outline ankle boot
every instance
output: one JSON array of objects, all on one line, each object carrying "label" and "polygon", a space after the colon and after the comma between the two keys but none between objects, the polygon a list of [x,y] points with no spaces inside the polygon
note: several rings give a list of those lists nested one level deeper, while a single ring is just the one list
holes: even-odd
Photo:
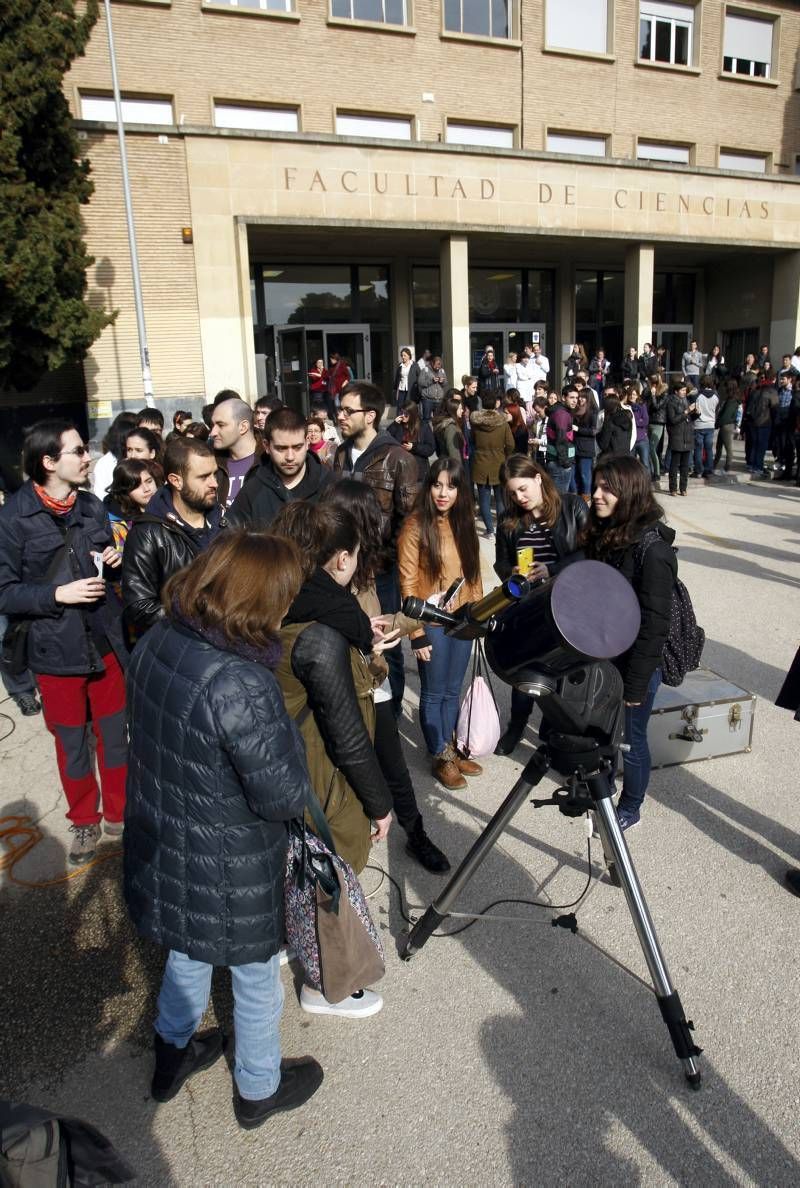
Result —
[{"label": "ankle boot", "polygon": [[176,1096],[186,1081],[193,1075],[211,1066],[223,1053],[223,1037],[218,1028],[194,1035],[185,1048],[179,1048],[165,1041],[156,1033],[154,1039],[156,1065],[151,1087],[151,1095],[156,1102],[167,1102]]},{"label": "ankle boot", "polygon": [[465,757],[456,749],[454,749],[453,760],[462,775],[471,776],[477,776],[482,774],[483,770],[481,765]]},{"label": "ankle boot", "polygon": [[432,766],[432,775],[448,790],[458,790],[467,787],[466,783],[449,751],[445,749],[441,754],[435,756]]},{"label": "ankle boot", "polygon": [[520,721],[511,719],[504,733],[499,740],[494,753],[497,755],[510,755],[515,749],[519,743],[524,732],[527,720]]},{"label": "ankle boot", "polygon": [[451,869],[449,861],[444,854],[429,838],[424,829],[422,818],[418,817],[413,827],[409,830],[406,846],[406,852],[413,857],[427,870],[432,873],[443,874]]}]

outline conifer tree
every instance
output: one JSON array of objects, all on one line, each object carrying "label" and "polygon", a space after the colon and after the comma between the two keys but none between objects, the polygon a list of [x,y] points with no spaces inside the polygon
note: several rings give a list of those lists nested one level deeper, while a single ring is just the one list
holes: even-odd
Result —
[{"label": "conifer tree", "polygon": [[0,0],[0,387],[21,390],[31,387],[47,371],[81,359],[113,316],[86,304],[86,270],[92,262],[84,241],[80,210],[94,192],[88,160],[83,159],[62,87],[64,76],[75,58],[83,54],[98,13],[98,0],[85,0],[79,13],[71,0]]}]

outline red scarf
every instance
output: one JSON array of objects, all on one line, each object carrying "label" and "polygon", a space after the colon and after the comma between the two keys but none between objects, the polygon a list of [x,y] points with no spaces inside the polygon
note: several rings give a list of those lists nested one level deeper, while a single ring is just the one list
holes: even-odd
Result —
[{"label": "red scarf", "polygon": [[45,488],[34,481],[32,485],[37,496],[48,510],[58,515],[64,515],[68,514],[75,504],[77,497],[77,489],[73,489],[65,500],[57,500],[48,493]]}]

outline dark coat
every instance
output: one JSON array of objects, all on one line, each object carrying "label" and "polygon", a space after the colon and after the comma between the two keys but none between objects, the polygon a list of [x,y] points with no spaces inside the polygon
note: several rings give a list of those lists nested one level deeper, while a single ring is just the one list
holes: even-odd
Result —
[{"label": "dark coat", "polygon": [[639,601],[641,614],[641,623],[638,635],[629,651],[615,662],[624,680],[624,700],[637,703],[643,700],[653,673],[660,663],[669,629],[672,595],[678,572],[677,560],[673,546],[675,532],[661,522],[643,531],[650,532],[655,528],[660,538],[645,548],[641,565],[637,563],[638,540],[608,559],[632,585]]},{"label": "dark coat", "polygon": [[248,475],[242,488],[226,515],[230,526],[237,527],[247,526],[256,529],[264,529],[270,526],[279,513],[290,501],[302,500],[316,504],[333,478],[331,470],[321,462],[313,452],[309,450],[306,457],[306,473],[302,481],[292,488],[287,488],[275,470],[268,454],[263,455],[260,465]]},{"label": "dark coat", "polygon": [[800,649],[799,647],[775,703],[779,707],[793,710],[796,720],[800,721]]},{"label": "dark coat", "polygon": [[[561,496],[561,506],[559,515],[555,525],[551,531],[553,545],[560,560],[576,552],[580,533],[587,521],[589,512],[588,506],[580,496],[566,494]],[[502,582],[507,579],[517,565],[517,543],[526,528],[521,519],[512,526],[506,521],[502,521],[497,533],[496,542],[496,558],[494,568]]]},{"label": "dark coat", "polygon": [[333,473],[355,478],[368,484],[375,490],[381,508],[384,540],[389,547],[387,565],[391,560],[402,523],[413,508],[419,488],[419,471],[416,459],[398,445],[394,437],[387,432],[380,430],[353,467],[350,459],[351,441],[345,441],[337,447],[333,462]]},{"label": "dark coat", "polygon": [[268,667],[219,648],[186,627],[162,621],[136,645],[129,664],[128,693],[131,727],[124,837],[124,889],[129,911],[138,932],[164,946],[213,965],[237,965],[270,960],[284,942],[283,883],[288,841],[286,822],[301,815],[310,787],[302,742],[284,707],[277,681]]},{"label": "dark coat", "polygon": [[597,446],[600,456],[623,456],[631,454],[631,417],[620,408],[616,410],[613,414],[605,413],[603,423],[597,435]]},{"label": "dark coat", "polygon": [[126,539],[123,555],[122,576],[123,618],[127,627],[137,635],[154,625],[165,614],[160,597],[166,581],[175,573],[193,560],[226,524],[222,508],[216,504],[207,515],[208,528],[204,531],[195,530],[181,521],[175,512],[169,486],[160,489],[149,503],[145,514],[134,521]]},{"label": "dark coat", "polygon": [[[87,491],[79,490],[74,507],[63,517],[48,511],[28,481],[0,508],[0,614],[30,621],[27,648],[29,669],[35,673],[69,676],[104,671],[98,647],[105,638],[123,665],[127,656],[122,634],[119,604],[109,583],[119,576],[119,570],[106,567],[104,574],[109,584],[105,598],[90,606],[66,606],[55,602],[56,587],[97,575],[90,553],[101,552],[114,543],[110,522],[101,501]],[[63,548],[64,536],[59,525],[72,530],[69,555],[63,555],[54,578],[44,581],[56,553]]]},{"label": "dark coat", "polygon": [[672,393],[668,398],[666,410],[666,422],[669,448],[674,452],[694,451],[694,427],[688,413],[688,401]]},{"label": "dark coat", "polygon": [[[423,482],[429,468],[429,460],[435,451],[435,443],[433,431],[429,423],[424,421],[420,421],[419,428],[419,439],[411,443],[410,454],[415,458],[419,475],[419,483]],[[387,427],[388,432],[402,445],[405,432],[405,427],[402,423],[394,422]]]},{"label": "dark coat", "polygon": [[644,401],[648,411],[650,425],[666,425],[666,408],[669,394],[665,391],[660,395],[655,395],[650,388],[645,394]]},{"label": "dark coat", "polygon": [[491,365],[485,355],[480,364],[477,375],[478,383],[478,391],[480,395],[491,395],[498,394],[502,391],[503,371],[498,366],[496,361]]},{"label": "dark coat", "polygon": [[597,448],[597,432],[598,412],[592,400],[587,405],[587,412],[585,418],[582,422],[576,421],[575,437],[576,457],[594,459]]}]

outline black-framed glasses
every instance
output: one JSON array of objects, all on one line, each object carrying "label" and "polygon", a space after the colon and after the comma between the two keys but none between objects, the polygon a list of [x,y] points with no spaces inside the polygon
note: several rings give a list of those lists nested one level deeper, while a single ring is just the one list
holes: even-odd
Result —
[{"label": "black-framed glasses", "polygon": [[340,406],[339,411],[340,414],[348,417],[355,413],[366,411],[361,407],[352,407]]},{"label": "black-framed glasses", "polygon": [[69,455],[73,455],[77,457],[90,456],[90,449],[86,446],[82,445],[69,450],[61,450],[58,456]]}]

